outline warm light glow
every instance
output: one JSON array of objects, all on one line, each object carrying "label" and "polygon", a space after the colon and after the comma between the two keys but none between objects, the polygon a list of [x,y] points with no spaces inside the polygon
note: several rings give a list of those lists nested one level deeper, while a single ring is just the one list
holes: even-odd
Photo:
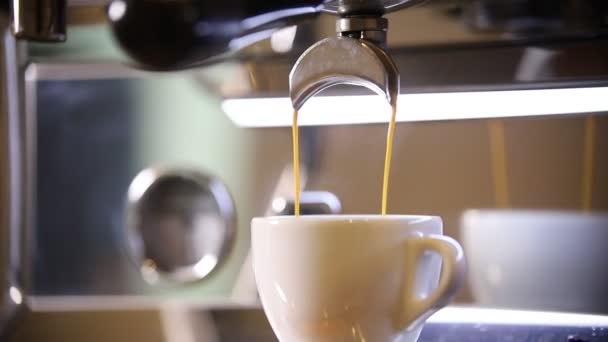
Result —
[{"label": "warm light glow", "polygon": [[[596,87],[594,88],[577,88],[500,91],[416,94],[401,94],[398,100],[399,105],[396,121],[401,122],[491,118],[604,112],[608,111],[608,87]],[[380,96],[366,95],[364,96],[320,96],[311,98],[300,111],[299,126],[377,123],[387,123],[390,118],[387,102]],[[246,127],[290,126],[293,109],[289,97],[281,98],[253,98],[225,99],[222,104],[223,109],[235,124]]]},{"label": "warm light glow", "polygon": [[465,308],[449,307],[441,310],[429,318],[429,322],[448,323],[496,324],[513,325],[532,325],[555,326],[566,326],[570,327],[583,326],[608,327],[608,316],[565,313],[530,311],[472,308]]}]

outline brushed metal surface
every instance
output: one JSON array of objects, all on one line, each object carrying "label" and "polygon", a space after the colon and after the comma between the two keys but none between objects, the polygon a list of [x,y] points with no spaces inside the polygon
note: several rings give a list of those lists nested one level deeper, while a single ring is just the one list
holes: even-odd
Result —
[{"label": "brushed metal surface", "polygon": [[333,37],[322,40],[305,51],[295,64],[289,76],[290,84],[290,95],[294,109],[299,110],[309,98],[325,89],[335,85],[344,84],[360,85],[368,88],[385,97],[391,105],[396,101],[399,90],[399,72],[396,66],[388,54],[374,43],[365,40],[346,37]]},{"label": "brushed metal surface", "polygon": [[0,338],[6,334],[24,303],[26,294],[25,289],[22,259],[23,253],[23,238],[25,233],[23,203],[27,197],[24,185],[22,131],[22,118],[20,110],[20,101],[17,72],[18,68],[17,57],[17,49],[14,38],[10,33],[8,19],[4,15],[0,19],[0,130],[0,298]]}]

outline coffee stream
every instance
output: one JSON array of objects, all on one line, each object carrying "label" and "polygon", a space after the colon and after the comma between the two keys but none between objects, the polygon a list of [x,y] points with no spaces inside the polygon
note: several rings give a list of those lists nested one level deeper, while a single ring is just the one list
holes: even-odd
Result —
[{"label": "coffee stream", "polygon": [[388,129],[387,136],[386,150],[385,159],[383,179],[381,211],[382,216],[387,214],[388,191],[389,179],[391,162],[393,145],[395,128],[396,124],[396,111],[397,107],[395,103],[391,107],[391,118]]},{"label": "coffee stream", "polygon": [[298,120],[298,111],[294,110],[293,114],[292,129],[293,158],[293,164],[294,184],[295,188],[294,211],[295,216],[300,216],[300,184],[299,161],[299,143]]},{"label": "coffee stream", "polygon": [[[388,201],[388,188],[393,145],[396,122],[396,113],[397,107],[395,103],[391,107],[392,112],[387,134],[387,139],[385,159],[383,181],[382,191],[381,214],[386,216]],[[294,110],[293,114],[292,129],[293,157],[293,170],[295,191],[294,194],[294,212],[295,216],[300,216],[300,191],[299,158],[299,145],[298,122],[298,111]]]}]

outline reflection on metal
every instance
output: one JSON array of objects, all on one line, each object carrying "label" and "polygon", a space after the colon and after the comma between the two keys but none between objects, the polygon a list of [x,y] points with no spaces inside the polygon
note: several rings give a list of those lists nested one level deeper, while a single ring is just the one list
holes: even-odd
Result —
[{"label": "reflection on metal", "polygon": [[21,106],[18,75],[17,47],[14,38],[10,32],[8,18],[0,14],[0,148],[0,341],[8,333],[7,328],[14,319],[25,298],[22,291],[24,284],[24,269],[23,265],[25,228],[23,205],[27,199],[28,191],[24,178],[23,138],[22,133],[23,121],[23,115],[20,110]]},{"label": "reflection on metal", "polygon": [[127,7],[125,2],[120,0],[116,0],[118,1],[113,1],[108,7],[108,15],[111,20],[118,20],[122,18],[126,11],[126,7]]},{"label": "reflection on metal", "polygon": [[586,326],[600,328],[603,330],[608,326],[608,317],[599,315],[571,313],[514,310],[465,307],[459,308],[455,307],[447,307],[437,312],[429,321],[435,323],[447,323],[456,324],[460,323],[498,325],[529,326],[537,325],[542,326],[581,327]]},{"label": "reflection on metal", "polygon": [[323,6],[322,11],[329,13],[343,15],[359,14],[363,12],[369,13],[371,11],[376,11],[380,13],[388,13],[421,3],[426,0],[375,0],[371,1],[349,0],[330,0],[325,2]]},{"label": "reflection on metal", "polygon": [[128,190],[128,240],[130,252],[139,264],[142,276],[148,283],[155,283],[164,277],[179,282],[197,281],[206,277],[223,261],[234,242],[235,226],[235,214],[232,200],[226,186],[217,179],[193,170],[171,170],[147,169],[140,172],[133,180]]},{"label": "reflection on metal", "polygon": [[35,1],[21,0],[12,0],[13,20],[13,32],[17,38],[39,41],[45,41],[49,42],[64,41],[66,38],[66,14],[67,0],[39,0]]},{"label": "reflection on metal", "polygon": [[15,286],[11,286],[9,289],[9,295],[14,304],[18,305],[22,304],[23,298],[21,291],[16,287]]},{"label": "reflection on metal", "polygon": [[152,184],[156,180],[157,176],[156,172],[152,169],[145,169],[138,173],[131,183],[129,187],[127,195],[130,202],[134,202],[141,198],[145,192]]},{"label": "reflection on metal", "polygon": [[[303,191],[300,197],[301,215],[308,215],[340,214],[342,209],[339,198],[334,193],[323,191]],[[294,203],[291,198],[281,197],[276,197],[271,201],[272,215],[294,215]]]}]

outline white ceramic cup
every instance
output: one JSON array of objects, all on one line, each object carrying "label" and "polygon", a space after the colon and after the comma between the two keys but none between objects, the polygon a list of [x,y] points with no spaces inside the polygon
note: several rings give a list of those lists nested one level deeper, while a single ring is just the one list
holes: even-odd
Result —
[{"label": "white ceramic cup", "polygon": [[256,218],[252,220],[252,246],[254,274],[264,310],[275,333],[281,342],[332,342],[336,341],[413,342],[417,340],[424,321],[434,312],[448,303],[461,285],[466,270],[461,246],[454,240],[442,235],[442,220],[438,217],[427,216],[375,215],[325,215],[321,216],[291,216]]},{"label": "white ceramic cup", "polygon": [[462,216],[461,228],[469,265],[469,280],[476,302],[482,306],[550,311],[563,311],[597,313],[608,313],[608,214],[589,214],[571,211],[525,210],[470,210]]}]

